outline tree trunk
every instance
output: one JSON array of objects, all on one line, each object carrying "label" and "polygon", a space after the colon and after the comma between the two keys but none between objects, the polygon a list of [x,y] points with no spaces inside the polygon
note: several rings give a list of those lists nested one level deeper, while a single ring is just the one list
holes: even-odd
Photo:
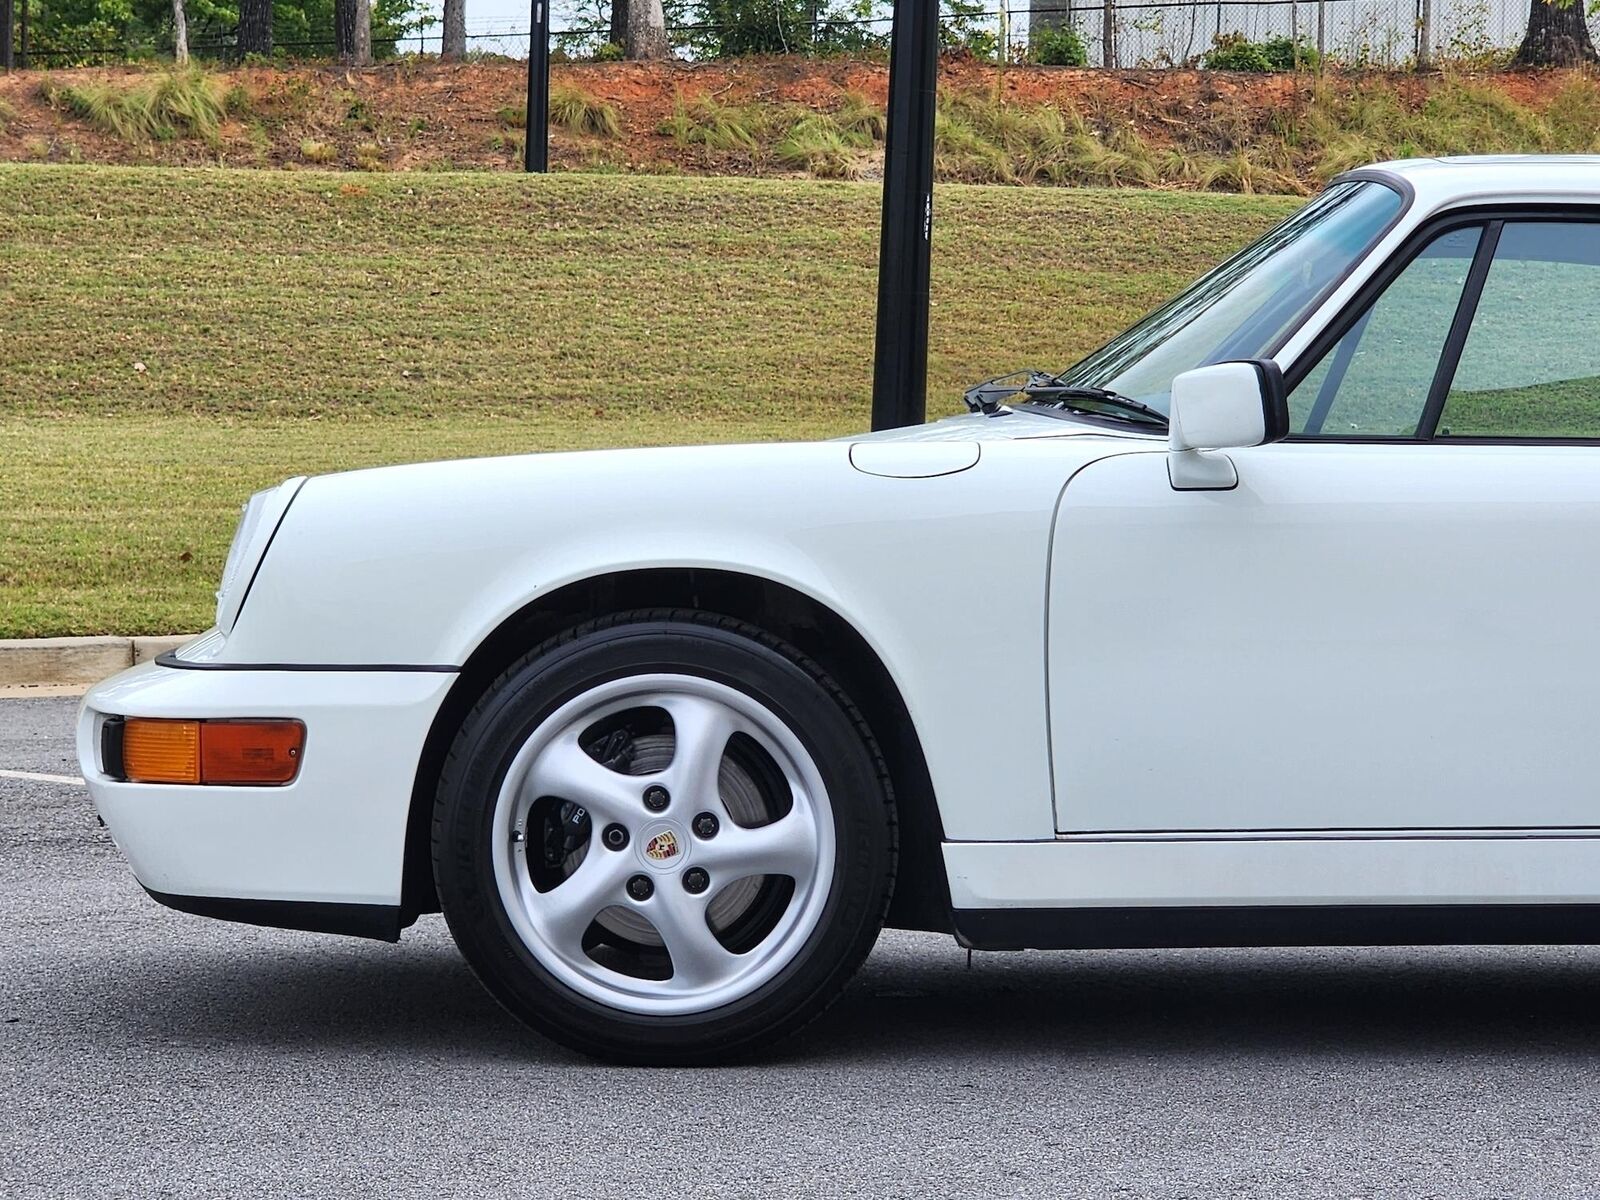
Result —
[{"label": "tree trunk", "polygon": [[625,57],[630,60],[670,58],[671,48],[667,38],[662,0],[629,0],[625,36],[623,44]]},{"label": "tree trunk", "polygon": [[237,53],[241,59],[249,55],[271,56],[272,50],[272,0],[240,0],[240,15],[237,38]]},{"label": "tree trunk", "polygon": [[336,52],[340,61],[354,66],[368,66],[372,63],[371,42],[371,17],[370,0],[335,0],[334,17]]},{"label": "tree trunk", "polygon": [[172,0],[174,48],[174,62],[181,67],[189,63],[188,32],[184,0]]},{"label": "tree trunk", "polygon": [[466,42],[464,0],[443,0],[441,58],[447,61],[458,61],[465,56]]},{"label": "tree trunk", "polygon": [[610,43],[619,46],[623,45],[627,36],[627,26],[629,7],[629,0],[612,0],[609,39]]},{"label": "tree trunk", "polygon": [[1532,0],[1526,35],[1514,59],[1515,64],[1521,66],[1569,66],[1600,61],[1588,30],[1583,0]]},{"label": "tree trunk", "polygon": [[0,70],[10,71],[14,67],[13,36],[14,10],[13,0],[0,0]]},{"label": "tree trunk", "polygon": [[355,0],[355,23],[352,62],[358,66],[368,66],[372,63],[371,8],[371,0]]}]

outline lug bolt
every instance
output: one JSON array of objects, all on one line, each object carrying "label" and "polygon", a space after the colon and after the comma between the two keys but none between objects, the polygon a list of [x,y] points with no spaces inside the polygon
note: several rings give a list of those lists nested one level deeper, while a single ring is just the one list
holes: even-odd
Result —
[{"label": "lug bolt", "polygon": [[703,812],[695,816],[692,827],[696,836],[702,839],[710,839],[716,836],[719,829],[719,823],[717,818],[713,813]]},{"label": "lug bolt", "polygon": [[670,802],[670,796],[667,789],[659,785],[652,785],[643,792],[643,801],[646,808],[653,812],[660,812],[666,809]]},{"label": "lug bolt", "polygon": [[632,877],[627,881],[626,889],[630,897],[637,901],[648,900],[653,893],[654,885],[650,878],[641,874]]},{"label": "lug bolt", "polygon": [[611,824],[604,829],[602,836],[603,844],[611,850],[621,850],[628,844],[629,838],[628,831],[619,824]]},{"label": "lug bolt", "polygon": [[709,874],[702,868],[695,867],[685,872],[682,878],[684,889],[692,894],[701,894],[709,887]]}]

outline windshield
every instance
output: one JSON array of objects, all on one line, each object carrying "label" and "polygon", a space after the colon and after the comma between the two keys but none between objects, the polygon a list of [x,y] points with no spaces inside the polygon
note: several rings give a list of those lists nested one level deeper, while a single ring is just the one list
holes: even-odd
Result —
[{"label": "windshield", "polygon": [[1213,363],[1266,356],[1324,294],[1364,255],[1398,213],[1403,200],[1395,190],[1375,181],[1349,181],[1331,186],[1323,195],[1196,282],[1191,287],[1063,373],[1060,384],[1108,389],[1168,413],[1172,378],[1188,370]]}]

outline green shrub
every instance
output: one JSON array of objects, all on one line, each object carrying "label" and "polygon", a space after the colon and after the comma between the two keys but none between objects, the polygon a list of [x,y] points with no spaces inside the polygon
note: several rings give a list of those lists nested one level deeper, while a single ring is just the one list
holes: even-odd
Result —
[{"label": "green shrub", "polygon": [[773,148],[774,158],[783,165],[805,169],[818,178],[851,179],[859,174],[858,149],[871,141],[867,134],[848,133],[827,115],[813,114],[799,119]]},{"label": "green shrub", "polygon": [[680,96],[676,97],[673,113],[661,123],[658,131],[671,137],[681,146],[702,145],[708,150],[721,152],[742,151],[754,154],[759,151],[761,138],[770,131],[773,113],[756,105],[738,106],[725,104],[710,96],[703,96],[690,103]]},{"label": "green shrub", "polygon": [[1034,65],[1080,67],[1087,65],[1087,51],[1082,39],[1076,31],[1070,28],[1044,28],[1030,37],[1028,47],[1028,61]]},{"label": "green shrub", "polygon": [[199,70],[170,71],[134,82],[110,81],[57,87],[47,83],[45,97],[53,107],[64,108],[99,129],[127,142],[166,141],[189,135],[215,143],[221,122],[228,114],[228,95],[220,81]]},{"label": "green shrub", "polygon": [[508,128],[523,129],[526,125],[526,108],[520,104],[508,104],[498,109],[496,115],[500,122]]},{"label": "green shrub", "polygon": [[309,137],[302,140],[299,147],[301,159],[306,162],[319,165],[329,163],[337,157],[337,150],[328,143]]},{"label": "green shrub", "polygon": [[625,60],[625,51],[622,46],[614,42],[607,42],[602,44],[595,50],[593,58],[597,62],[619,62]]},{"label": "green shrub", "polygon": [[1254,43],[1239,33],[1217,35],[1212,49],[1203,56],[1202,63],[1207,69],[1255,72],[1289,71],[1297,68],[1315,68],[1318,64],[1318,55],[1314,47],[1303,41],[1297,42],[1287,37],[1277,37]]},{"label": "green shrub", "polygon": [[619,136],[621,131],[620,120],[616,108],[571,85],[559,85],[551,89],[549,114],[552,123],[576,134],[611,138]]},{"label": "green shrub", "polygon": [[861,135],[870,141],[882,141],[886,134],[886,117],[884,111],[871,102],[863,93],[845,90],[842,94],[839,107],[833,114],[833,120],[840,129],[848,133]]}]

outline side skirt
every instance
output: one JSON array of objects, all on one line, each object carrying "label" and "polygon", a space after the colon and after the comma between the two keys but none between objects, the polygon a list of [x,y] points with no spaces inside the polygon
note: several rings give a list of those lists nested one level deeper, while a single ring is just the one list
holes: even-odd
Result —
[{"label": "side skirt", "polygon": [[1600,944],[1600,904],[1523,904],[1364,906],[1192,907],[958,910],[953,913],[957,939],[965,947],[982,950],[1322,946],[1561,944]]},{"label": "side skirt", "polygon": [[183,912],[230,921],[266,927],[354,936],[392,942],[398,942],[402,929],[413,922],[404,919],[400,906],[186,896],[164,893],[145,888],[151,897],[166,906]]}]

